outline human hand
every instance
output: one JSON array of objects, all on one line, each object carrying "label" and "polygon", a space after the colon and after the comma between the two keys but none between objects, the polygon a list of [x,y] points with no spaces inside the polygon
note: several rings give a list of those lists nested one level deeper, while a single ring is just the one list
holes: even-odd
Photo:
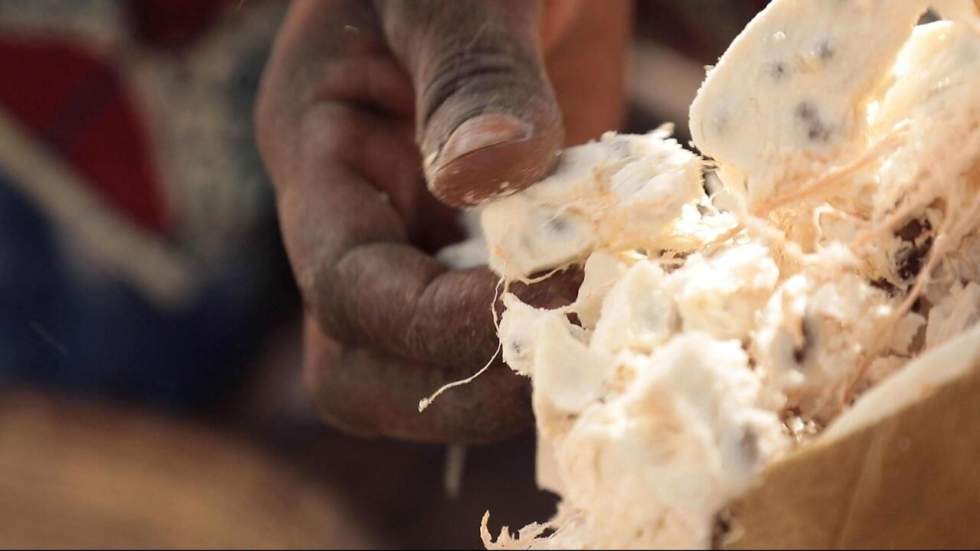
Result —
[{"label": "human hand", "polygon": [[[447,393],[420,415],[417,402],[444,384],[472,374],[490,358],[497,345],[490,308],[498,279],[485,268],[452,270],[429,255],[460,236],[454,230],[459,207],[473,206],[501,193],[521,189],[547,175],[561,145],[582,142],[618,125],[622,110],[623,58],[629,27],[629,6],[625,1],[433,0],[302,0],[291,5],[264,74],[256,109],[258,145],[276,189],[282,234],[306,310],[304,375],[326,420],[352,431],[428,441],[484,441],[506,436],[527,425],[531,418],[526,381],[499,364],[471,384]],[[514,285],[513,291],[530,303],[552,307],[574,300],[579,276],[566,272],[534,286]]]}]

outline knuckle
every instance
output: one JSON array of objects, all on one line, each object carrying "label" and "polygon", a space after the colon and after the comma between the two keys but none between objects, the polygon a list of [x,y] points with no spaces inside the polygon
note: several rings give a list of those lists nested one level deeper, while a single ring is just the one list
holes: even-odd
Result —
[{"label": "knuckle", "polygon": [[311,107],[304,116],[299,130],[303,150],[304,158],[323,159],[344,159],[349,157],[364,137],[363,126],[360,116],[353,110],[341,104],[324,102]]}]

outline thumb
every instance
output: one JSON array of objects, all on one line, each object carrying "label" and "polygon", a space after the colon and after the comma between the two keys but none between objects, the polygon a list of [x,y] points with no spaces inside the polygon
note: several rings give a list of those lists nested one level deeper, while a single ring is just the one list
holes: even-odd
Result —
[{"label": "thumb", "polygon": [[544,177],[552,167],[563,138],[561,115],[544,67],[539,34],[542,3],[525,0],[426,0],[420,1],[378,0],[378,10],[390,48],[411,74],[416,94],[416,136],[424,161],[425,173],[431,192],[442,201],[456,207],[474,206],[494,196],[515,192]]}]

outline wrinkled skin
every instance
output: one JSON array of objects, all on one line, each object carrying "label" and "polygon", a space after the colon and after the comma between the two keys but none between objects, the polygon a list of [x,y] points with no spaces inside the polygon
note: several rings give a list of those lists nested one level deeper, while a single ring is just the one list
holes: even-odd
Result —
[{"label": "wrinkled skin", "polygon": [[[256,110],[259,148],[276,188],[278,210],[286,247],[305,307],[304,377],[325,420],[349,431],[426,441],[484,442],[505,437],[527,426],[531,419],[527,382],[498,362],[472,384],[447,392],[419,415],[417,402],[444,384],[468,376],[485,364],[497,347],[490,306],[498,279],[485,268],[454,270],[438,263],[430,253],[460,238],[456,224],[458,208],[475,205],[503,191],[519,190],[548,174],[560,146],[583,142],[618,126],[621,117],[625,44],[629,37],[629,5],[625,2],[498,0],[345,1],[305,0],[292,4],[264,74]],[[511,290],[532,303],[553,307],[573,300],[580,276],[569,271],[534,286],[515,285]]]}]

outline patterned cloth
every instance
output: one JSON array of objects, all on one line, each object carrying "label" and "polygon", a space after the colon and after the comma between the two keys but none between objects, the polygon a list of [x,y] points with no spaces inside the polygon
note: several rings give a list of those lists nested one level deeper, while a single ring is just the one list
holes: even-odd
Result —
[{"label": "patterned cloth", "polygon": [[[0,0],[0,239],[0,382],[32,382],[175,405],[207,404],[236,381],[278,312],[295,301],[275,227],[273,199],[253,143],[251,113],[257,81],[286,3],[272,0]],[[638,2],[638,32],[710,63],[764,0],[655,0]]]},{"label": "patterned cloth", "polygon": [[287,273],[275,231],[273,199],[252,141],[251,108],[256,84],[284,7],[280,2],[205,0],[0,0],[0,225],[0,381],[53,384],[103,394],[180,405],[205,404],[238,379],[279,304],[291,305]]}]

